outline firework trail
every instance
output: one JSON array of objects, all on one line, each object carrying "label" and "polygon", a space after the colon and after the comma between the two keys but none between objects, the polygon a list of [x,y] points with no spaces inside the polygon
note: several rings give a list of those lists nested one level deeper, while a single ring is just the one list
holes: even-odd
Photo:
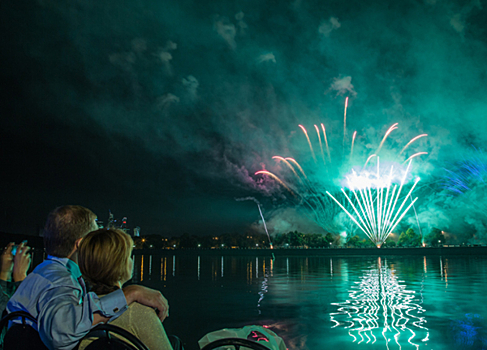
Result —
[{"label": "firework trail", "polygon": [[285,159],[294,163],[298,168],[302,174],[303,174],[304,178],[308,179],[303,169],[295,159],[289,157],[285,158]]},{"label": "firework trail", "polygon": [[[421,228],[419,220],[416,209],[414,205],[414,203],[411,204],[413,204],[413,208],[417,222],[418,227],[419,231],[419,235],[420,235],[422,242],[420,243],[424,243],[424,239]],[[412,197],[409,197],[411,201],[412,202],[413,202]]]},{"label": "firework trail", "polygon": [[409,141],[400,152],[399,155],[401,155],[409,146],[411,144],[418,139],[424,137],[429,136],[426,134],[420,134]]},{"label": "firework trail", "polygon": [[261,217],[263,221],[264,227],[269,240],[271,250],[273,247],[272,242],[269,234],[267,228],[263,214],[261,208],[260,204],[257,204]]},{"label": "firework trail", "polygon": [[350,158],[351,160],[353,156],[353,151],[355,139],[356,137],[357,132],[356,130],[353,134],[351,149]]},{"label": "firework trail", "polygon": [[397,127],[398,123],[395,123],[388,129],[383,138],[376,152],[374,153],[378,154],[380,151],[385,141],[388,136],[393,130],[397,129]]},{"label": "firework trail", "polygon": [[475,202],[475,208],[472,208],[472,212],[479,210],[478,217],[485,217],[485,213],[487,212],[487,206],[483,200],[487,181],[487,159],[484,153],[480,150],[474,147],[474,154],[470,156],[463,161],[454,165],[451,169],[443,168],[446,173],[442,182],[442,187],[455,196],[459,196],[459,201],[463,201],[472,202],[471,196],[476,199]]},{"label": "firework trail", "polygon": [[344,111],[344,125],[343,142],[343,149],[342,151],[344,152],[345,145],[346,133],[346,118],[348,103],[348,97],[346,97]]},{"label": "firework trail", "polygon": [[268,175],[275,179],[277,181],[284,187],[294,196],[295,196],[294,192],[278,177],[274,174],[268,171],[264,171],[265,170],[261,171],[257,171],[255,174],[255,175],[262,174]]},{"label": "firework trail", "polygon": [[372,158],[378,156],[375,154],[373,154],[369,156],[366,161],[364,165],[364,170],[365,168],[366,167],[368,163]]},{"label": "firework trail", "polygon": [[273,246],[273,245],[267,228],[263,214],[261,209],[261,205],[259,201],[256,198],[252,197],[246,197],[244,198],[237,198],[234,200],[239,201],[244,201],[251,200],[255,202],[256,203],[259,210],[260,215],[262,219],[266,234],[267,234],[269,241],[269,243],[272,250]]},{"label": "firework trail", "polygon": [[319,129],[317,125],[314,125],[315,128],[317,133],[318,138],[321,151],[322,158],[323,160],[323,164],[326,164],[324,155],[322,143]]},{"label": "firework trail", "polygon": [[475,148],[474,147],[475,154],[450,169],[444,168],[447,174],[443,183],[443,188],[457,195],[461,195],[471,190],[479,184],[485,184],[487,177],[487,160],[483,152]]},{"label": "firework trail", "polygon": [[301,125],[297,125],[301,128],[305,135],[307,139],[312,156],[316,164],[316,162],[317,162],[313,148],[307,132],[305,128]]},{"label": "firework trail", "polygon": [[260,205],[260,203],[256,198],[252,197],[245,197],[243,198],[235,198],[235,200],[240,202],[241,201],[246,201],[250,200],[254,201],[257,205]]},{"label": "firework trail", "polygon": [[403,162],[405,163],[411,160],[416,157],[421,155],[425,155],[429,153],[427,152],[419,152],[411,156]]},{"label": "firework trail", "polygon": [[329,149],[326,133],[325,127],[323,123],[321,123],[321,127],[324,135],[324,138],[326,146],[329,162],[331,162],[330,150]]},{"label": "firework trail", "polygon": [[301,181],[300,177],[299,176],[292,165],[288,162],[288,160],[282,157],[278,156],[274,156],[271,158],[276,159],[283,161],[291,170],[297,178]]}]

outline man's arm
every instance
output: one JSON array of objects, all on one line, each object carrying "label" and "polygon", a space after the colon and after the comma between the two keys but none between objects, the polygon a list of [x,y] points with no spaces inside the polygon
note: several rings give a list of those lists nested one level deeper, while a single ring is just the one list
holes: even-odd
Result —
[{"label": "man's arm", "polygon": [[46,346],[52,350],[71,350],[76,346],[80,339],[86,335],[92,327],[93,319],[94,304],[90,305],[88,301],[81,303],[75,298],[65,295],[63,296],[54,298],[42,308],[38,316],[37,324],[40,337]]},{"label": "man's arm", "polygon": [[169,316],[169,307],[168,302],[164,296],[162,295],[160,291],[154,290],[143,286],[137,285],[129,285],[131,286],[124,287],[123,290],[128,306],[133,302],[137,302],[144,305],[151,307],[157,310],[158,316],[162,323],[165,318]]},{"label": "man's arm", "polygon": [[85,336],[94,324],[117,317],[126,310],[127,305],[135,301],[147,306],[158,309],[158,316],[162,322],[168,315],[168,306],[167,301],[160,292],[142,286],[132,285],[99,298],[93,293],[88,293],[80,300],[78,289],[69,287],[57,287],[45,293],[37,305],[40,311],[38,317],[38,328],[42,340],[50,349],[63,350],[70,350],[74,348],[81,338]]},{"label": "man's arm", "polygon": [[49,349],[64,350],[71,350],[76,346],[80,339],[84,337],[95,324],[118,316],[126,310],[127,304],[123,293],[120,289],[99,299],[94,293],[85,294],[81,300],[78,288],[62,287],[57,287],[47,292],[39,301],[38,306],[40,311],[38,315],[38,328],[41,338]]},{"label": "man's arm", "polygon": [[[154,308],[158,310],[158,316],[161,322],[169,315],[168,309],[169,309],[168,303],[164,296],[158,291],[141,286],[137,285],[131,285],[123,288],[123,293],[125,297],[127,305],[129,305],[133,302],[137,302],[144,305]],[[109,321],[111,317],[107,317],[99,313],[94,313],[93,318],[93,326],[99,323],[104,323]],[[102,301],[107,296],[101,298]]]}]

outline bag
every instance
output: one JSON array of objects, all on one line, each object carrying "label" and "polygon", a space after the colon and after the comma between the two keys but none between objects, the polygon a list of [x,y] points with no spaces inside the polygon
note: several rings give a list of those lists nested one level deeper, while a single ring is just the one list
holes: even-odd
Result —
[{"label": "bag", "polygon": [[[256,325],[250,325],[242,328],[224,329],[208,333],[198,341],[200,348],[201,349],[208,344],[220,339],[231,338],[240,338],[252,340],[267,347],[271,350],[286,350],[285,344],[281,337],[277,336],[273,331],[264,327]],[[218,350],[234,349],[234,347],[230,345],[219,347]],[[242,346],[240,349],[247,350],[248,348]]]}]

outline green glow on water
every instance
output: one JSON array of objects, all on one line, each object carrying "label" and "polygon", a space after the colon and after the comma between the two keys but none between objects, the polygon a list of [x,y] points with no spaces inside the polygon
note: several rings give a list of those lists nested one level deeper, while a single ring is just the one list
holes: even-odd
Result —
[{"label": "green glow on water", "polygon": [[221,256],[189,251],[174,255],[170,253],[151,259],[149,255],[135,257],[134,281],[160,290],[169,301],[172,310],[171,317],[163,323],[168,334],[182,335],[187,350],[196,350],[198,340],[206,333],[224,328],[238,328],[247,325],[265,325],[282,337],[290,350],[317,350],[324,349],[357,350],[404,350],[408,349],[441,350],[459,349],[478,350],[487,348],[487,306],[485,302],[485,291],[487,287],[487,256],[421,256],[352,257],[284,256],[271,257],[241,256]]}]

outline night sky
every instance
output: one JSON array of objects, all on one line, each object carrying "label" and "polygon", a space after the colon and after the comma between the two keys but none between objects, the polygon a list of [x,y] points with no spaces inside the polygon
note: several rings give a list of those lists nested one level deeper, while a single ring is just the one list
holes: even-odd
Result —
[{"label": "night sky", "polygon": [[[62,204],[79,204],[90,208],[105,222],[110,209],[119,219],[127,215],[129,227],[141,226],[141,233],[171,235],[264,232],[256,202],[260,202],[270,233],[294,231],[324,233],[301,201],[271,178],[253,174],[264,168],[285,179],[291,188],[299,193],[299,184],[273,156],[293,157],[298,160],[318,188],[337,189],[352,166],[361,165],[377,148],[386,130],[396,121],[398,125],[384,144],[381,159],[400,163],[417,151],[429,152],[413,161],[412,175],[421,177],[416,208],[421,227],[428,232],[433,226],[445,230],[453,241],[487,242],[487,162],[483,153],[487,136],[487,24],[486,1],[414,0],[392,1],[321,1],[311,0],[277,1],[182,0],[174,1],[89,1],[19,0],[2,2],[0,9],[1,47],[1,202],[0,232],[35,233],[42,227],[49,211]],[[319,161],[319,147],[314,125],[325,124],[333,162],[328,170],[315,164],[299,123],[307,128]],[[447,188],[456,173],[467,187],[457,194]],[[342,161],[349,151],[353,131],[357,131],[353,161]],[[343,142],[344,98],[348,97],[347,134]],[[413,136],[428,133],[399,156],[400,151]],[[407,215],[399,229],[417,225],[414,215]],[[475,164],[479,176],[464,175],[465,164]]]}]

